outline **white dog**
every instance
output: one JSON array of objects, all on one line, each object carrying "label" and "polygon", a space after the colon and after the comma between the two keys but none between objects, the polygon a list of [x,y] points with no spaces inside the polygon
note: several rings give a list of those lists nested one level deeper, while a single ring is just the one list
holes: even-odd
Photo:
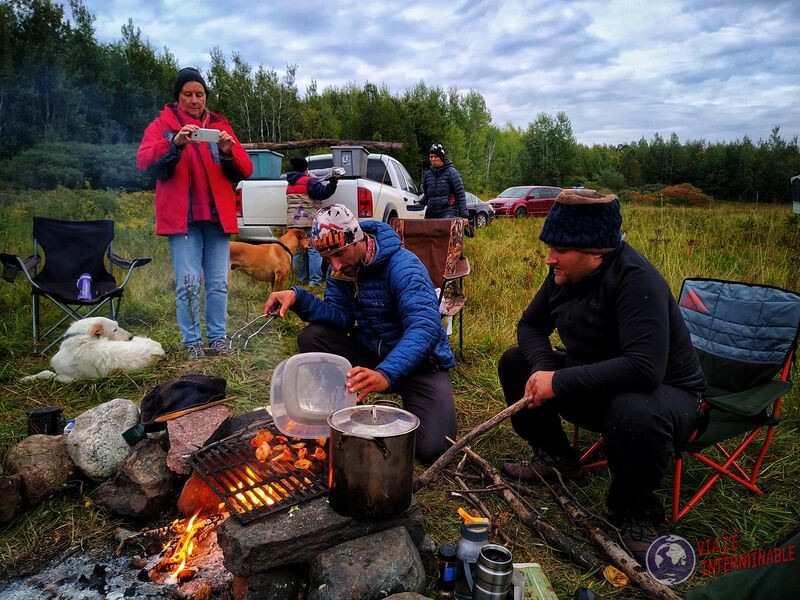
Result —
[{"label": "white dog", "polygon": [[53,378],[61,382],[107,377],[109,372],[116,369],[129,370],[137,370],[147,367],[156,357],[165,354],[160,342],[145,337],[135,336],[119,327],[117,322],[103,317],[90,317],[75,322],[69,327],[57,353],[53,356],[50,362],[51,369],[23,378],[22,381]]}]

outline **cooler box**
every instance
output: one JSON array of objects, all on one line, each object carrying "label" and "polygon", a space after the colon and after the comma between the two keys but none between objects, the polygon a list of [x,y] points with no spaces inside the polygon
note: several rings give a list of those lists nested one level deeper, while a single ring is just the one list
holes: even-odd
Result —
[{"label": "cooler box", "polygon": [[283,155],[267,149],[251,149],[246,151],[253,164],[254,169],[252,174],[249,179],[280,179],[281,167]]},{"label": "cooler box", "polygon": [[333,167],[342,167],[345,171],[345,177],[356,177],[365,178],[367,173],[367,161],[369,153],[363,146],[332,146],[331,148],[333,155]]}]

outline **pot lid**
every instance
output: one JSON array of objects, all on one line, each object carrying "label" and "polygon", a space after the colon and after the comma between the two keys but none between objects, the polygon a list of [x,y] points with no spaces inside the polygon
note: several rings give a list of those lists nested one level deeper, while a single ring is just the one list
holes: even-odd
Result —
[{"label": "pot lid", "polygon": [[345,434],[374,437],[387,437],[401,435],[412,432],[419,426],[419,420],[414,414],[394,406],[372,405],[363,405],[344,408],[339,410],[330,415],[328,419],[330,426]]}]

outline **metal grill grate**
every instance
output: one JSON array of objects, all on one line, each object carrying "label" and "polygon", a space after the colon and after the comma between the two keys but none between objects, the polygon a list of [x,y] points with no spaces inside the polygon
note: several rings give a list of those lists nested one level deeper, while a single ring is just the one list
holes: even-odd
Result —
[{"label": "metal grill grate", "polygon": [[328,491],[327,472],[327,461],[313,461],[308,469],[297,469],[291,462],[284,460],[260,462],[255,458],[255,450],[250,443],[259,429],[268,429],[276,436],[281,436],[271,418],[255,422],[231,436],[208,445],[194,453],[190,460],[194,469],[225,504],[229,512],[244,524],[324,494]]}]

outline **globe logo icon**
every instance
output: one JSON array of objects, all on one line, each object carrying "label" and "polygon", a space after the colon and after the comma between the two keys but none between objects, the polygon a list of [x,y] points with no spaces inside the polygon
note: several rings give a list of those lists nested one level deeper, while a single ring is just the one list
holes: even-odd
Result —
[{"label": "globe logo icon", "polygon": [[649,574],[655,579],[665,585],[672,586],[679,584],[687,580],[695,570],[696,564],[696,556],[693,546],[681,536],[669,534],[658,537],[650,545],[646,553],[646,567]]}]

